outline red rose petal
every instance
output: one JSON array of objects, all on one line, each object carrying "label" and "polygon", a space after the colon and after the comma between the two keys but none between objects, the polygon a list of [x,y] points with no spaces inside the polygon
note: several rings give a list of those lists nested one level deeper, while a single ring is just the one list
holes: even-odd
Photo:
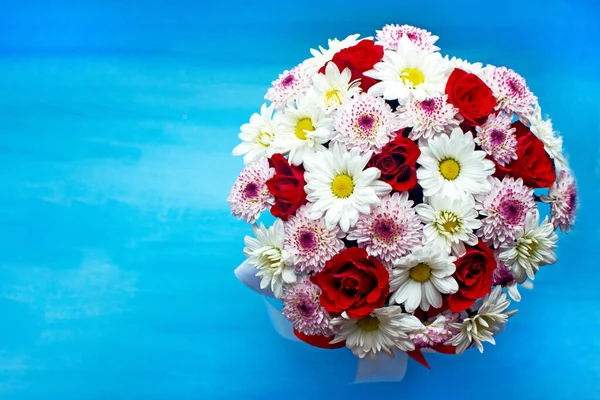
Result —
[{"label": "red rose petal", "polygon": [[294,329],[294,335],[304,342],[316,347],[327,349],[336,349],[341,348],[345,346],[345,340],[339,343],[331,344],[330,341],[334,339],[334,336],[324,337],[326,336],[315,336],[307,335]]}]

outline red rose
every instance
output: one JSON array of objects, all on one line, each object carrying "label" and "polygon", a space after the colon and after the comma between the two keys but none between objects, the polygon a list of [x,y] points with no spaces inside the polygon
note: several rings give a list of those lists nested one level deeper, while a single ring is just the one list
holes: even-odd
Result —
[{"label": "red rose", "polygon": [[451,311],[456,312],[462,311],[472,306],[476,300],[483,297],[491,291],[493,273],[497,263],[492,250],[482,242],[480,240],[476,246],[466,246],[466,254],[460,258],[455,262],[456,270],[454,276],[459,286],[458,292],[449,295],[448,302]]},{"label": "red rose", "polygon": [[[360,86],[365,92],[378,81],[362,74],[369,70],[383,58],[384,51],[383,47],[374,43],[374,41],[364,39],[354,46],[341,50],[333,56],[331,61],[335,63],[341,73],[345,68],[349,68],[352,74],[351,80],[361,79]],[[319,72],[324,73],[326,66],[322,66]]]},{"label": "red rose", "polygon": [[365,249],[353,247],[343,250],[326,262],[325,268],[310,278],[312,282],[320,287],[322,292],[319,298],[321,304],[331,316],[338,316],[344,311],[352,318],[356,319],[365,317],[376,308],[383,306],[389,293],[389,274],[386,268],[375,258],[368,255]]},{"label": "red rose", "polygon": [[474,126],[478,126],[485,122],[490,114],[494,111],[497,101],[489,87],[478,77],[463,70],[456,68],[450,75],[446,85],[445,92],[448,96],[448,102],[455,106],[460,112],[467,122]]},{"label": "red rose", "polygon": [[372,156],[366,167],[377,167],[381,172],[380,180],[389,183],[395,191],[404,191],[412,189],[417,185],[416,166],[416,162],[420,155],[419,147],[411,140],[402,136],[400,132],[394,140],[383,147],[381,152]]},{"label": "red rose", "polygon": [[275,169],[275,175],[266,182],[267,187],[269,191],[275,198],[275,203],[270,210],[273,216],[281,218],[282,220],[287,221],[288,216],[293,215],[300,206],[306,204],[306,193],[304,189],[305,184],[304,175],[304,169],[300,166],[291,166],[282,154],[274,154],[269,160],[269,165]]},{"label": "red rose", "polygon": [[547,188],[553,185],[556,179],[556,175],[554,163],[545,150],[543,142],[539,139],[521,122],[517,121],[512,124],[512,128],[516,128],[515,135],[517,138],[517,159],[513,161],[504,167],[497,165],[495,176],[501,179],[507,174],[515,178],[522,178],[525,185],[532,188]]}]

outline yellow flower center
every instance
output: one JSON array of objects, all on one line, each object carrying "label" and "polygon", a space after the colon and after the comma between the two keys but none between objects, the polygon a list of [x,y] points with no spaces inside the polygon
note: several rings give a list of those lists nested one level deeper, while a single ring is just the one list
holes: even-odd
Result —
[{"label": "yellow flower center", "polygon": [[340,174],[335,177],[332,182],[332,192],[336,197],[341,198],[347,198],[353,193],[354,187],[353,179],[348,175],[344,174]]},{"label": "yellow flower center", "polygon": [[315,129],[312,123],[312,122],[311,118],[303,118],[299,120],[298,121],[295,130],[295,135],[301,140],[305,140],[307,135],[305,131],[314,131]]},{"label": "yellow flower center", "polygon": [[407,81],[411,83],[413,87],[423,83],[424,83],[425,79],[423,73],[419,70],[415,68],[406,68],[399,74],[404,84],[407,84]]},{"label": "yellow flower center", "polygon": [[458,222],[454,220],[455,221],[447,221],[442,224],[443,227],[446,232],[451,232],[455,229],[458,224]]},{"label": "yellow flower center", "polygon": [[460,166],[457,161],[452,159],[448,159],[443,161],[439,165],[439,170],[442,176],[447,180],[454,180],[459,174],[460,170]]},{"label": "yellow flower center", "polygon": [[340,104],[342,103],[342,99],[341,92],[337,89],[331,89],[330,91],[326,92],[325,96],[326,100],[326,105],[331,106],[335,104]]},{"label": "yellow flower center", "polygon": [[357,320],[357,325],[364,331],[373,331],[377,330],[379,326],[379,322],[377,318],[369,316],[366,317],[361,319]]},{"label": "yellow flower center", "polygon": [[424,282],[428,281],[431,275],[431,269],[428,265],[423,263],[419,263],[414,267],[410,269],[409,275],[412,280],[419,282]]},{"label": "yellow flower center", "polygon": [[258,143],[263,146],[265,147],[269,147],[271,142],[273,138],[273,135],[267,132],[260,132],[259,136],[258,137]]},{"label": "yellow flower center", "polygon": [[438,228],[444,231],[449,233],[453,233],[459,225],[459,219],[455,213],[447,211],[441,211],[439,216],[437,220]]}]

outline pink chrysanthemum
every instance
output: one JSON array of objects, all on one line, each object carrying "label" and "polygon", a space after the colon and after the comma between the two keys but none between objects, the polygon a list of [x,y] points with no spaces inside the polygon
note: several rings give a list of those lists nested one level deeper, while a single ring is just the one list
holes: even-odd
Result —
[{"label": "pink chrysanthemum", "polygon": [[492,275],[492,282],[493,286],[499,286],[506,287],[511,286],[516,284],[516,280],[510,269],[500,262],[498,264]]},{"label": "pink chrysanthemum", "polygon": [[514,71],[505,67],[498,67],[488,66],[491,70],[487,72],[488,83],[493,92],[497,100],[498,104],[497,108],[507,111],[508,113],[513,112],[526,115],[532,112],[533,105],[537,103],[537,98],[528,87],[524,78]]},{"label": "pink chrysanthemum", "polygon": [[551,209],[551,222],[555,228],[559,228],[563,232],[569,232],[574,224],[578,204],[577,197],[578,197],[576,183],[573,176],[568,171],[564,170],[559,173],[557,180],[549,190],[548,196],[540,196],[544,202],[550,203]]},{"label": "pink chrysanthemum", "polygon": [[283,308],[282,312],[285,317],[292,322],[295,329],[304,334],[314,336],[312,335],[330,336],[334,334],[335,330],[331,325],[331,318],[321,305],[319,301],[319,297],[321,290],[317,285],[313,284],[309,281],[302,281],[287,286],[281,299],[283,303]]},{"label": "pink chrysanthemum", "polygon": [[436,134],[444,132],[449,132],[460,124],[456,117],[458,111],[453,105],[447,102],[447,95],[430,98],[420,101],[413,98],[405,108],[399,113],[399,117],[404,127],[413,127],[409,137],[412,141],[420,138],[429,139]]},{"label": "pink chrysanthemum", "polygon": [[285,224],[285,235],[284,246],[287,251],[294,256],[294,264],[296,271],[300,273],[305,272],[307,273],[320,271],[328,260],[344,248],[344,244],[342,239],[345,235],[336,224],[331,230],[326,227],[325,219],[310,219],[310,206],[307,205],[300,208],[294,216],[291,216]]},{"label": "pink chrysanthemum", "polygon": [[269,206],[274,204],[274,198],[270,193],[266,185],[266,181],[274,175],[275,170],[269,167],[267,159],[265,158],[248,165],[242,170],[231,190],[228,198],[228,202],[234,216],[245,221],[247,223],[254,223],[259,217],[262,212]]},{"label": "pink chrysanthemum", "polygon": [[509,163],[514,159],[517,159],[517,140],[514,134],[516,129],[511,127],[512,118],[506,114],[498,114],[500,115],[491,114],[483,125],[476,127],[477,135],[475,142],[481,146],[483,150],[495,160],[499,165],[504,166]]},{"label": "pink chrysanthemum", "polygon": [[395,137],[395,133],[401,126],[399,119],[382,97],[377,97],[368,93],[362,93],[344,102],[337,113],[334,119],[334,128],[338,133],[333,140],[347,145],[351,148],[358,147],[364,152],[371,150],[381,151],[382,147]]},{"label": "pink chrysanthemum", "polygon": [[511,270],[503,262],[499,260],[499,256],[500,255],[496,254],[497,266],[493,273],[492,278],[492,286],[500,286],[506,288],[509,295],[513,300],[518,302],[521,300],[521,296],[518,290],[517,280]]},{"label": "pink chrysanthemum", "polygon": [[383,27],[382,30],[377,30],[377,35],[376,37],[378,44],[382,45],[387,49],[392,49],[394,50],[398,48],[398,44],[402,36],[406,35],[409,39],[412,42],[421,50],[433,53],[441,49],[433,44],[440,38],[423,29],[408,25],[388,24]]},{"label": "pink chrysanthemum", "polygon": [[429,348],[445,344],[456,332],[456,330],[452,329],[450,324],[454,323],[458,320],[460,315],[457,313],[450,313],[448,314],[441,314],[437,316],[433,322],[429,323],[426,322],[421,330],[409,334],[410,340],[414,343],[416,348]]},{"label": "pink chrysanthemum", "polygon": [[524,227],[526,215],[531,210],[536,208],[534,197],[533,189],[523,185],[523,181],[520,178],[516,180],[511,177],[504,177],[502,181],[496,178],[489,178],[492,184],[492,188],[490,192],[486,194],[476,196],[477,203],[476,207],[481,215],[486,216],[482,221],[482,227],[477,231],[477,235],[484,240],[487,244],[492,244],[496,249],[502,243],[515,238],[516,229]]},{"label": "pink chrysanthemum", "polygon": [[311,83],[311,76],[308,72],[306,67],[304,64],[300,64],[288,71],[288,69],[279,75],[278,79],[272,82],[272,87],[268,89],[264,99],[272,102],[278,108],[280,108],[296,97],[306,92]]},{"label": "pink chrysanthemum", "polygon": [[370,255],[381,258],[385,261],[390,262],[395,259],[407,255],[415,247],[421,245],[422,239],[422,224],[420,218],[413,207],[413,201],[408,200],[408,192],[400,192],[383,198],[378,206],[372,209],[370,214],[361,217],[355,227],[349,232],[347,239],[357,241],[359,247],[365,248]]}]

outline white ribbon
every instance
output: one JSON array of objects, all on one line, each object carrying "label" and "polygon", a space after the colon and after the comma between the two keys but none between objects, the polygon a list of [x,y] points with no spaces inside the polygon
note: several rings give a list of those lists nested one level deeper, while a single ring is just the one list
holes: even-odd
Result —
[{"label": "white ribbon", "polygon": [[[389,382],[398,382],[403,380],[407,369],[407,361],[408,357],[405,352],[396,350],[393,359],[386,355],[380,354],[374,359],[367,357],[362,358],[358,360],[357,370],[354,383]],[[258,293],[263,295],[268,314],[275,329],[280,335],[286,339],[297,342],[301,341],[294,335],[292,323],[282,315],[281,310],[274,306],[271,302],[276,301],[270,287],[263,289],[260,288],[260,278],[256,276],[257,269],[246,260],[234,271],[237,278],[248,287]]]},{"label": "white ribbon", "polygon": [[261,290],[260,283],[261,279],[255,275],[259,271],[246,259],[234,272],[237,278],[249,288],[253,290],[258,293],[268,297],[275,297],[270,287],[268,286]]},{"label": "white ribbon", "polygon": [[362,358],[358,360],[358,365],[355,379],[355,383],[390,382],[398,382],[402,381],[407,370],[408,357],[406,353],[399,350],[395,350],[393,358],[381,353],[374,359],[367,357]]}]

